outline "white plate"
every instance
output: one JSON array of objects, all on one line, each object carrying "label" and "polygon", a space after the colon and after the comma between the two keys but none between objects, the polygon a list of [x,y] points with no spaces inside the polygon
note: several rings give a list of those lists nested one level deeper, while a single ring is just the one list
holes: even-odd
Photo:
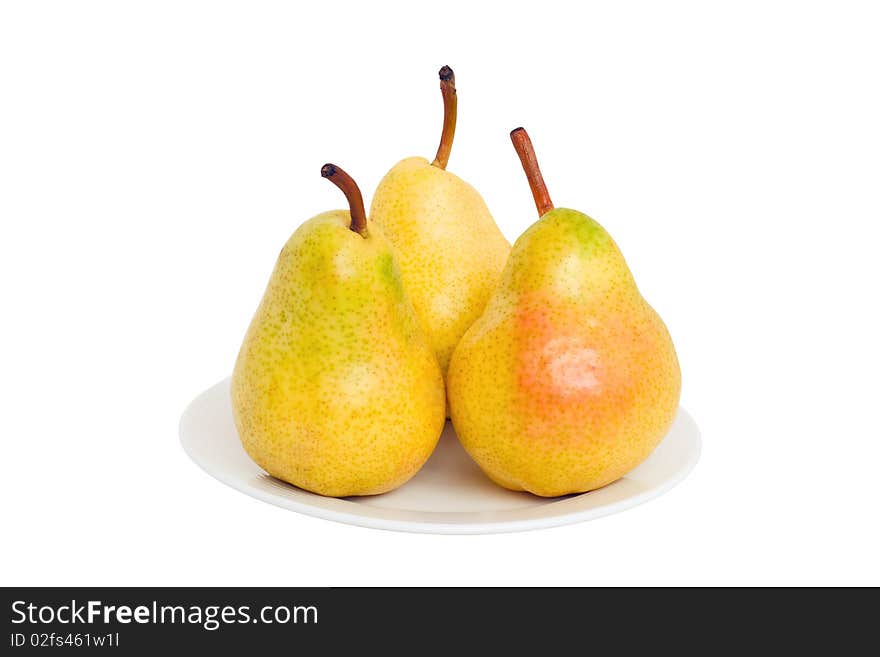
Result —
[{"label": "white plate", "polygon": [[697,425],[681,407],[669,433],[648,459],[622,479],[599,490],[560,498],[545,498],[505,490],[488,480],[460,446],[451,423],[447,423],[436,450],[418,474],[405,485],[392,492],[376,496],[335,499],[310,493],[269,476],[251,460],[241,446],[232,416],[228,378],[204,392],[191,403],[181,418],[180,433],[183,448],[192,459],[208,473],[228,485],[258,499],[294,511],[334,521],[374,528],[423,533],[456,534],[478,534],[517,531],[549,527],[593,519],[626,509],[661,495],[686,477],[699,458],[701,442]]}]

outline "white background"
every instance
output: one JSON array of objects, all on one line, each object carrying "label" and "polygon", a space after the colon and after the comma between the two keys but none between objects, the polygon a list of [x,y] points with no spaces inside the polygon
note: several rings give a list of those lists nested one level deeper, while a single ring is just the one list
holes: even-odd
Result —
[{"label": "white background", "polygon": [[[880,22],[868,3],[608,3],[602,8],[544,0],[538,3],[436,3],[6,2],[0,9],[0,351],[0,432],[2,439],[0,583],[9,585],[716,584],[880,584],[877,475],[880,452],[878,317],[880,190]],[[517,124],[529,128],[555,202],[591,213],[617,238],[645,295],[665,319],[675,339],[685,379],[682,400],[704,432],[703,458],[688,480],[657,501],[599,521],[531,533],[472,537],[408,535],[331,524],[260,503],[212,480],[185,457],[177,438],[178,416],[198,392],[227,376],[280,247],[301,221],[343,204],[339,192],[318,175],[324,161],[337,162],[357,177],[368,199],[384,172],[405,155],[433,156],[442,117],[436,70],[448,62],[457,72],[460,124],[449,168],[479,188],[505,234],[513,241],[537,216],[507,134]]]}]

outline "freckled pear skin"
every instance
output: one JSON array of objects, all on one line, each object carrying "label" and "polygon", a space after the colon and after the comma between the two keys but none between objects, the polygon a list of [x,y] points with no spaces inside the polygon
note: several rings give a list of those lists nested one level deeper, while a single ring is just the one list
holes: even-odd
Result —
[{"label": "freckled pear skin", "polygon": [[456,106],[454,80],[451,69],[444,67],[441,71],[441,89],[444,95],[445,114],[443,135],[435,162],[418,157],[405,158],[391,169],[375,191],[370,211],[371,220],[377,224],[394,246],[405,286],[444,373],[454,348],[467,329],[479,316],[497,284],[511,247],[493,219],[484,201],[475,188],[445,169],[454,136]]},{"label": "freckled pear skin", "polygon": [[445,423],[445,398],[443,381],[437,361],[419,326],[407,296],[389,243],[375,226],[370,225],[366,237],[350,229],[351,215],[346,210],[320,214],[301,225],[282,250],[260,305],[246,335],[232,375],[231,392],[234,415],[243,446],[254,461],[273,476],[310,491],[329,496],[371,495],[390,491],[410,479],[431,455]]},{"label": "freckled pear skin", "polygon": [[454,353],[446,380],[452,419],[462,445],[491,479],[503,487],[549,497],[592,490],[616,481],[644,460],[668,431],[677,411],[681,384],[680,371],[672,340],[662,320],[641,296],[620,251],[608,233],[586,214],[558,207],[549,210],[515,242],[498,288],[482,315],[467,332]]},{"label": "freckled pear skin", "polygon": [[430,164],[425,158],[413,157],[401,161],[384,177],[373,198],[371,216],[395,246],[404,282],[444,372],[454,348],[467,329],[479,315],[497,285],[510,248],[477,190],[453,174]]}]

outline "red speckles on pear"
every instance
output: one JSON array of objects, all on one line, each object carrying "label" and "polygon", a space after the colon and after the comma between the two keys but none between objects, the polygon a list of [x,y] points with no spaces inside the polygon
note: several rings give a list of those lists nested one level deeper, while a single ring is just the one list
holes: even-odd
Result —
[{"label": "red speckles on pear", "polygon": [[[592,426],[608,425],[632,405],[634,384],[631,378],[639,370],[629,362],[633,356],[628,347],[644,341],[616,317],[601,317],[601,307],[594,314],[590,310],[560,307],[540,295],[530,295],[521,299],[515,315],[517,366],[515,379],[517,403],[526,411],[524,428],[526,435],[543,438],[553,424]],[[549,431],[552,438],[560,433]]]},{"label": "red speckles on pear", "polygon": [[537,307],[527,302],[520,306],[516,315],[516,330],[519,337],[519,351],[517,375],[517,384],[521,391],[530,396],[535,395],[566,399],[588,397],[599,392],[602,387],[603,370],[595,345],[585,338],[569,318],[556,323],[545,305]]}]

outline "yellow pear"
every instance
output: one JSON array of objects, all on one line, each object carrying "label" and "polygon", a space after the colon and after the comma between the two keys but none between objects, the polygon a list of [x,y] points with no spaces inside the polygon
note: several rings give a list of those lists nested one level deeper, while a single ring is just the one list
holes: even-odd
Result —
[{"label": "yellow pear", "polygon": [[392,248],[377,227],[367,222],[361,194],[353,180],[338,167],[326,164],[321,174],[339,186],[349,199],[350,209],[322,213],[301,225],[282,249],[264,295],[247,332],[232,375],[231,396],[235,420],[243,446],[252,459],[273,476],[310,491],[329,496],[372,495],[392,490],[410,479],[431,455],[445,423],[445,392],[440,369],[406,295]]},{"label": "yellow pear", "polygon": [[371,221],[378,225],[395,248],[405,287],[437,357],[444,375],[453,350],[465,332],[481,313],[497,283],[511,247],[494,221],[483,199],[474,187],[446,170],[453,141],[457,116],[457,98],[453,71],[445,66],[440,71],[441,89],[444,102],[444,124],[439,148],[433,163],[417,156],[402,160],[387,173],[375,191],[370,212]]},{"label": "yellow pear", "polygon": [[540,218],[515,242],[500,283],[482,316],[472,325],[455,350],[448,373],[447,388],[453,423],[462,445],[492,480],[504,487],[548,497],[588,491],[616,481],[645,459],[666,434],[677,412],[681,383],[680,371],[673,343],[662,320],[642,297],[617,245],[600,225],[582,212],[553,206],[540,173],[528,135],[520,127],[511,134],[532,188]]}]

